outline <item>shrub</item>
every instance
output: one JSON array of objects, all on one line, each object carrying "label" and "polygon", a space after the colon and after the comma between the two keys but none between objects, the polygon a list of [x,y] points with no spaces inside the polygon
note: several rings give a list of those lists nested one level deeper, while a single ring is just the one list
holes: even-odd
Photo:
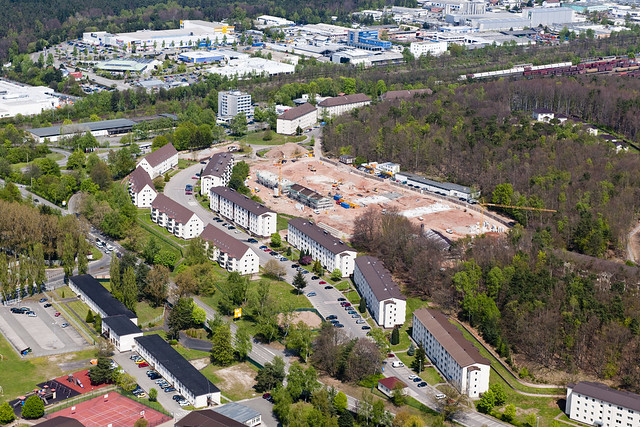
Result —
[{"label": "shrub", "polygon": [[44,414],[44,403],[39,397],[34,395],[27,398],[23,406],[22,411],[22,417],[28,419],[36,419],[42,417]]},{"label": "shrub", "polygon": [[0,407],[0,424],[7,424],[11,422],[15,419],[15,415],[12,408],[11,407],[8,402],[4,402]]},{"label": "shrub", "polygon": [[157,399],[158,393],[157,389],[153,388],[152,387],[149,391],[149,401],[156,401]]}]

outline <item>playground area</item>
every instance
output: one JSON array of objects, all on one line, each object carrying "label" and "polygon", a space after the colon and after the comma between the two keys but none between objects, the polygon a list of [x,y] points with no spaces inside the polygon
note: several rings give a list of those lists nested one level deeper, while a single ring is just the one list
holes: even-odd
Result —
[{"label": "playground area", "polygon": [[106,394],[59,411],[55,412],[45,417],[49,420],[60,416],[64,416],[78,420],[87,427],[102,427],[110,425],[117,426],[133,426],[136,421],[140,418],[146,418],[149,427],[156,426],[172,419],[170,417],[134,401],[114,392],[110,392]]}]

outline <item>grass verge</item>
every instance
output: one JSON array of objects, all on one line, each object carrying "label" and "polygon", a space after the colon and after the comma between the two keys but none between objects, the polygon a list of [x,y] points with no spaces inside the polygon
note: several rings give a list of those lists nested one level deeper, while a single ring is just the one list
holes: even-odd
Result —
[{"label": "grass verge", "polygon": [[176,253],[179,257],[183,257],[183,251],[182,242],[177,238],[164,229],[161,228],[151,221],[150,214],[137,215],[137,222],[141,225],[141,229],[147,234],[154,236],[159,240],[160,249],[166,249]]},{"label": "grass verge", "polygon": [[290,136],[277,134],[271,130],[270,134],[272,138],[266,141],[262,139],[265,134],[265,131],[259,131],[257,132],[250,133],[240,138],[235,142],[243,142],[247,144],[256,145],[281,145],[287,143],[295,143],[303,141],[307,138],[303,135],[299,136]]}]

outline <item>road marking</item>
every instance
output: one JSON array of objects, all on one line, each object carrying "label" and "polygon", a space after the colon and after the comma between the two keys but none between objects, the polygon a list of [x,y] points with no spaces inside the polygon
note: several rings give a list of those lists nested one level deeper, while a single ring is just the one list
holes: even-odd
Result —
[{"label": "road marking", "polygon": [[187,203],[191,206],[197,206],[198,204],[198,203],[194,201],[190,201]]}]

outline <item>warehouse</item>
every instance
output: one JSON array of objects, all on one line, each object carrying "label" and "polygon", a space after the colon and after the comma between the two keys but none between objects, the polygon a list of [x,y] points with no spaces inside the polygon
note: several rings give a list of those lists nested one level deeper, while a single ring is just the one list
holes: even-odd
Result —
[{"label": "warehouse", "polygon": [[384,328],[391,328],[402,325],[405,321],[406,309],[406,297],[402,294],[398,285],[393,279],[390,272],[385,268],[381,261],[374,257],[368,256],[360,256],[355,259],[355,266],[353,276],[353,281],[362,298],[364,298],[372,317],[378,325]]},{"label": "warehouse", "polygon": [[342,277],[348,277],[353,273],[355,260],[357,252],[342,241],[327,232],[316,225],[302,218],[293,218],[288,221],[288,229],[287,242],[299,250],[304,250],[308,252],[314,260],[319,260],[324,269],[328,271],[340,270]]},{"label": "warehouse", "polygon": [[276,213],[263,205],[256,202],[246,196],[235,191],[227,187],[212,187],[209,193],[210,205],[210,209],[238,225],[254,235],[263,237],[267,237],[276,232]]},{"label": "warehouse", "polygon": [[82,135],[87,132],[91,133],[94,137],[111,136],[123,134],[131,132],[133,127],[136,123],[128,119],[113,119],[113,120],[68,124],[70,125],[53,126],[42,128],[29,129],[28,131],[34,138],[37,142],[42,143],[47,139],[51,142],[57,142],[64,138],[70,138],[76,135]]},{"label": "warehouse", "polygon": [[476,398],[489,389],[490,361],[483,357],[472,343],[466,339],[454,324],[450,323],[446,316],[440,311],[428,308],[422,308],[415,311],[413,315],[413,322],[412,337],[414,341],[424,348],[427,356],[444,376],[460,393],[472,398]]},{"label": "warehouse", "polygon": [[131,73],[150,73],[160,61],[146,58],[137,58],[127,59],[115,58],[108,60],[99,62],[95,64],[95,68],[113,73],[119,73],[123,74],[128,72]]},{"label": "warehouse", "polygon": [[277,134],[292,135],[297,134],[298,128],[303,130],[312,127],[317,121],[317,109],[311,103],[306,103],[286,111],[286,112],[277,117]]},{"label": "warehouse", "polygon": [[396,181],[421,189],[436,193],[441,195],[463,199],[468,201],[479,198],[480,192],[468,187],[456,184],[431,180],[425,178],[417,175],[406,172],[400,172],[395,175]]},{"label": "warehouse", "polygon": [[216,53],[215,49],[214,51],[195,51],[185,52],[178,55],[178,59],[182,61],[197,64],[202,64],[218,62],[222,61],[226,58],[224,55]]},{"label": "warehouse", "polygon": [[99,282],[92,276],[88,274],[72,276],[69,280],[69,286],[73,292],[79,296],[81,300],[87,304],[92,311],[98,314],[104,319],[110,316],[124,315],[135,325],[137,325],[137,317],[132,311],[125,307],[123,303],[118,300]]},{"label": "warehouse", "polygon": [[289,186],[288,197],[301,203],[315,210],[323,210],[333,208],[333,201],[330,199],[306,187],[296,184]]},{"label": "warehouse", "polygon": [[13,117],[19,114],[24,116],[35,115],[47,110],[58,108],[60,107],[60,98],[54,95],[54,90],[44,86],[38,86],[36,87],[24,85],[20,85],[0,80],[0,118],[6,118]]},{"label": "warehouse", "polygon": [[200,236],[207,243],[207,251],[211,260],[217,261],[220,266],[230,272],[237,272],[243,275],[257,273],[259,270],[259,260],[255,251],[241,241],[226,233],[212,224],[208,224]]},{"label": "warehouse", "polygon": [[239,59],[230,59],[225,66],[216,66],[206,69],[210,73],[217,74],[222,76],[244,78],[250,78],[254,76],[270,76],[282,74],[293,74],[295,71],[295,66],[291,64],[283,63],[263,58],[254,57]]},{"label": "warehouse", "polygon": [[110,316],[102,319],[102,334],[107,340],[113,344],[118,351],[123,352],[132,350],[135,343],[135,338],[143,336],[143,333],[140,328],[132,323],[126,315],[117,315],[115,316]]},{"label": "warehouse", "polygon": [[197,408],[219,405],[221,400],[221,391],[160,336],[155,334],[145,336],[136,337],[134,348],[151,366],[175,388],[178,393],[185,397],[187,401]]}]

